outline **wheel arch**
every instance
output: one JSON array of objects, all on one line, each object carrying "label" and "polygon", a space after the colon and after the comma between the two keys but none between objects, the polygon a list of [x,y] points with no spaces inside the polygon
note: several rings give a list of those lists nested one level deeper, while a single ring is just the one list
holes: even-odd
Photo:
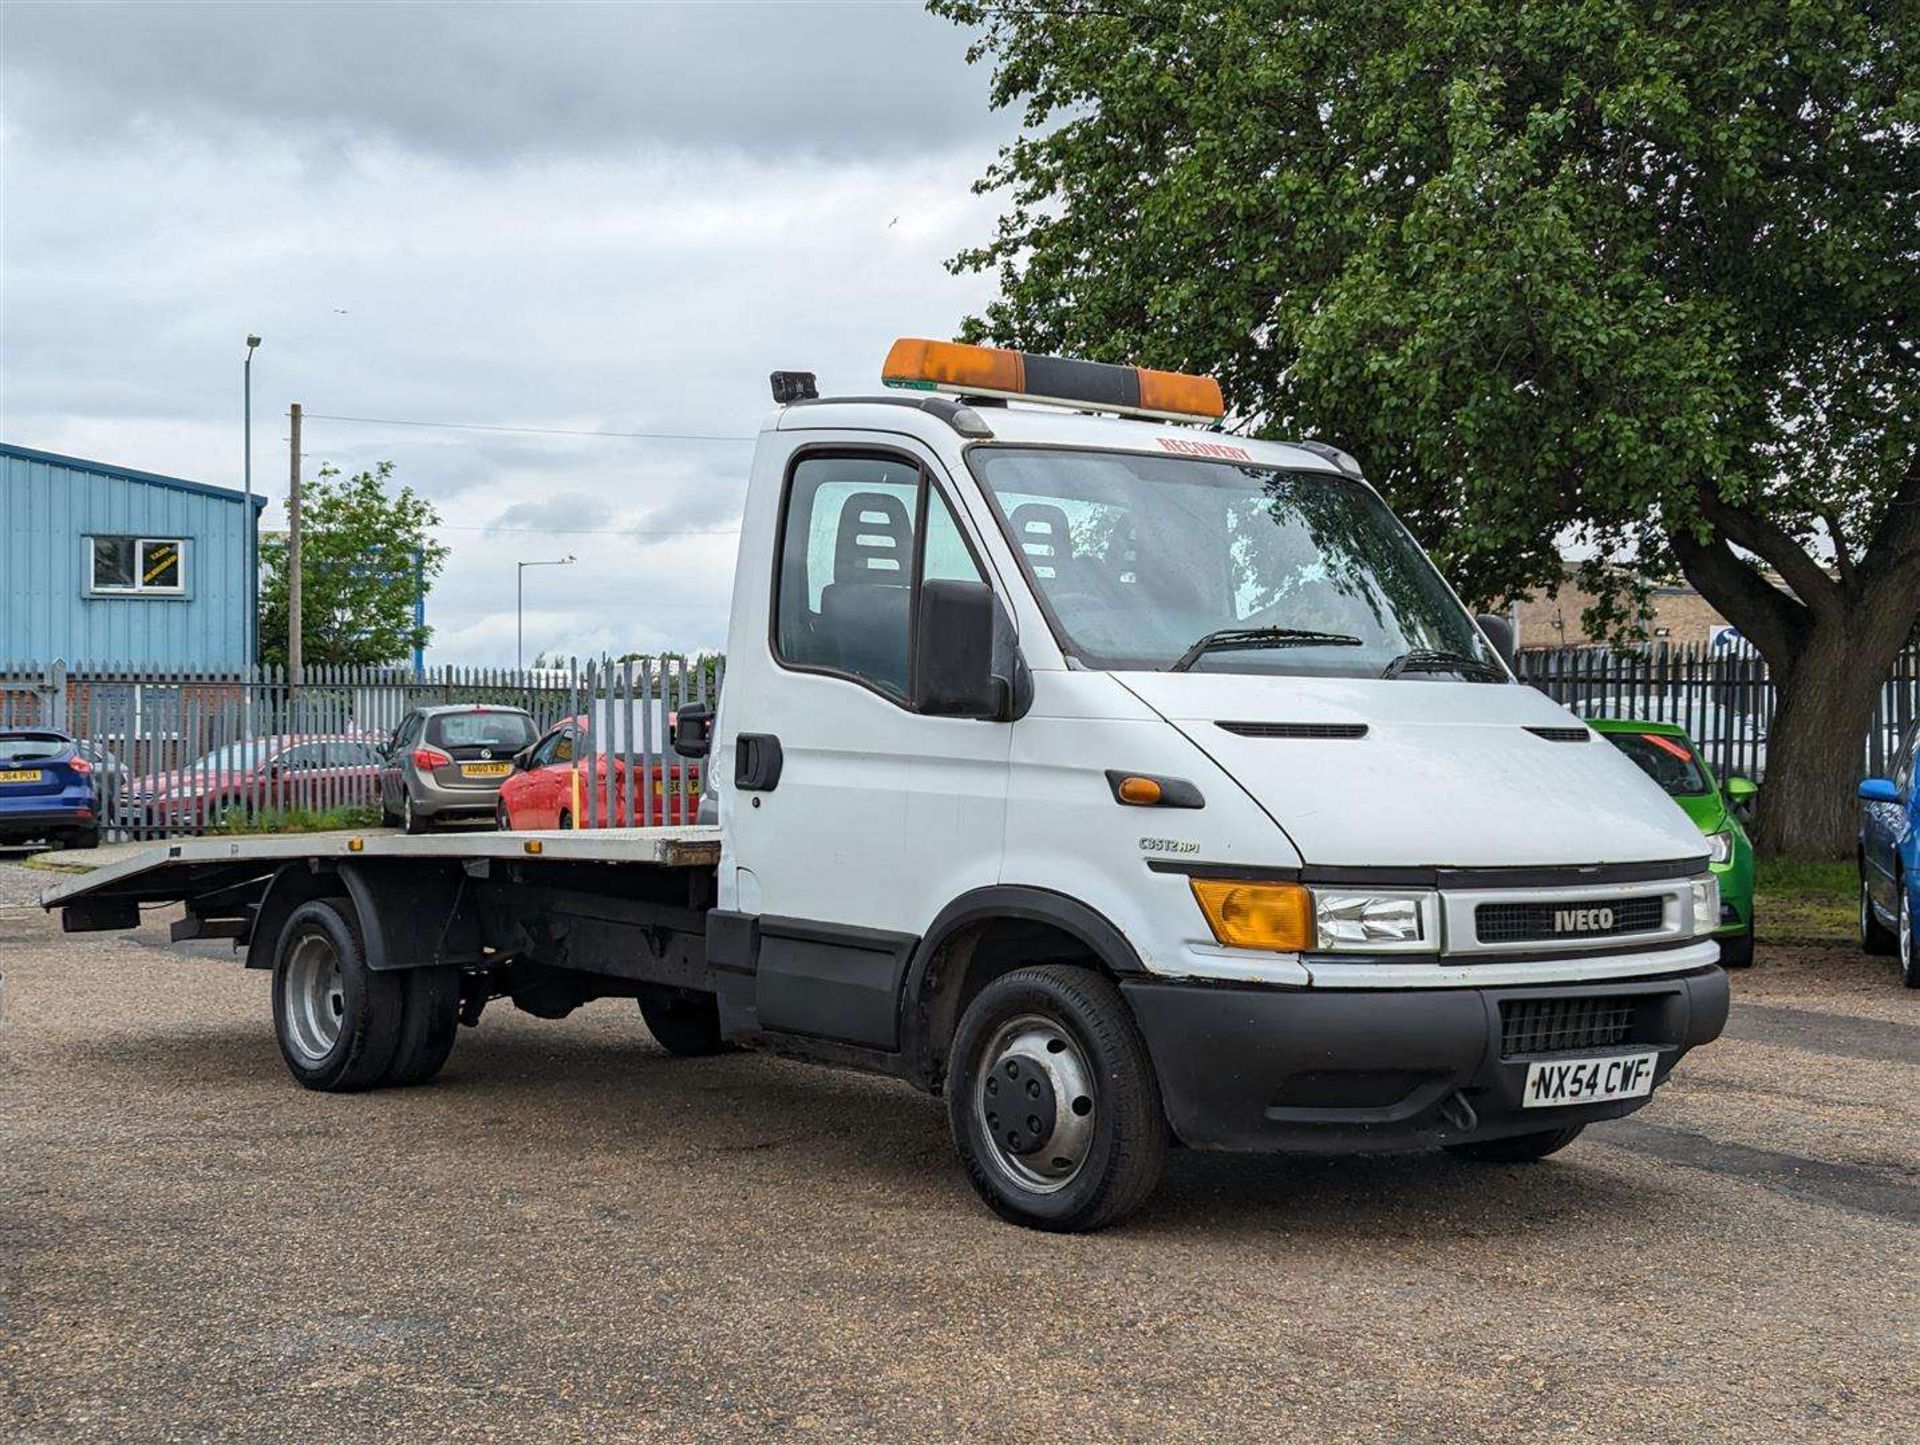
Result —
[{"label": "wheel arch", "polygon": [[950,1044],[967,1003],[994,977],[1032,963],[1075,962],[1092,966],[1116,980],[1149,973],[1132,944],[1112,921],[1083,901],[1054,891],[1022,885],[992,885],[965,893],[942,910],[915,948],[902,983],[901,1049],[905,1075],[919,1087],[936,1092],[943,1083]]}]

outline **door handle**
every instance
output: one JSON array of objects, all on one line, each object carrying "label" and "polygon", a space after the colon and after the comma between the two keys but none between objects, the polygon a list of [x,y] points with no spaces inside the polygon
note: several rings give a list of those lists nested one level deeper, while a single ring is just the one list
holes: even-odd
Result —
[{"label": "door handle", "polygon": [[783,754],[780,742],[776,735],[740,733],[736,740],[735,787],[741,791],[771,792],[777,785],[783,768]]}]

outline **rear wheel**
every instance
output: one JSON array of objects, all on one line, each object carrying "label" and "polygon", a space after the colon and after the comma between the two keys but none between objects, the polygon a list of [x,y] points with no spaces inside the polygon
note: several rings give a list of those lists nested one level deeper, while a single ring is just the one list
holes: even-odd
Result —
[{"label": "rear wheel", "polygon": [[433,829],[433,818],[417,812],[410,792],[403,790],[402,815],[402,825],[407,835],[414,836],[425,834]]},{"label": "rear wheel", "polygon": [[1144,1204],[1157,1183],[1168,1135],[1151,1058],[1127,1004],[1111,980],[1086,968],[1049,965],[1019,969],[992,981],[969,1006],[955,1036],[946,1087],[952,1134],[973,1186],[990,1208],[1009,1221],[1051,1231],[1091,1231],[1120,1221]]},{"label": "rear wheel", "polygon": [[697,1057],[732,1051],[734,1047],[722,1038],[716,997],[712,994],[657,985],[643,985],[637,1001],[640,1013],[649,1030],[662,1047],[676,1056]]},{"label": "rear wheel", "polygon": [[1584,1123],[1558,1129],[1446,1146],[1446,1151],[1460,1157],[1480,1162],[1509,1163],[1534,1162],[1567,1147],[1584,1131]]},{"label": "rear wheel", "polygon": [[1898,951],[1898,937],[1880,923],[1874,908],[1863,867],[1860,881],[1859,902],[1859,939],[1862,950],[1871,955],[1891,955]]},{"label": "rear wheel", "polygon": [[449,1056],[457,1036],[460,999],[460,971],[455,966],[409,968],[402,975],[402,1025],[394,1056],[380,1082],[384,1085],[405,1086],[423,1083],[437,1075]]},{"label": "rear wheel", "polygon": [[320,1091],[341,1092],[362,1089],[381,1081],[392,1064],[402,1033],[404,992],[400,975],[369,970],[349,905],[340,900],[324,899],[305,903],[292,912],[282,930],[276,951],[273,1002],[276,1033],[289,1070],[304,1087]]},{"label": "rear wheel", "polygon": [[98,827],[73,830],[65,835],[63,842],[66,849],[87,850],[98,848],[100,839]]}]

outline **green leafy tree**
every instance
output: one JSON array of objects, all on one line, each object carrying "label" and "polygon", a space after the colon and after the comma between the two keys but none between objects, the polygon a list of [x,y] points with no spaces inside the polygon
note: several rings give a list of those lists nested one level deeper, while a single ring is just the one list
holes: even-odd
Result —
[{"label": "green leafy tree", "polygon": [[1836,855],[1851,849],[1855,785],[1876,689],[1920,616],[1920,14],[1913,0],[1588,0],[1349,0],[1006,4],[935,0],[930,8],[976,30],[972,58],[994,64],[993,103],[1023,106],[1026,128],[978,185],[1006,198],[996,236],[952,265],[997,274],[1001,295],[965,328],[969,338],[1218,375],[1235,413],[1266,435],[1322,435],[1349,447],[1466,593],[1488,601],[1557,585],[1567,544],[1594,558],[1582,579],[1603,593],[1594,621],[1620,624],[1649,580],[1682,572],[1764,655],[1781,690],[1756,829],[1766,850]]},{"label": "green leafy tree", "polygon": [[[374,469],[348,476],[327,465],[302,492],[302,665],[380,665],[403,661],[430,639],[431,628],[415,626],[415,600],[439,576],[449,549],[432,535],[440,519],[432,503],[405,486],[391,490],[392,462],[380,462]],[[264,663],[285,666],[289,633],[286,539],[262,542],[261,650]]]}]

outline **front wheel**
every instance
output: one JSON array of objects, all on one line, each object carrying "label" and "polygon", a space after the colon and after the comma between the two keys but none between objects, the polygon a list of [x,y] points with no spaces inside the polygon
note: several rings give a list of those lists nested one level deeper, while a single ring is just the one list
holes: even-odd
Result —
[{"label": "front wheel", "polygon": [[1897,953],[1898,940],[1895,934],[1880,923],[1872,903],[1864,868],[1860,880],[1858,930],[1860,946],[1866,954],[1883,956]]},{"label": "front wheel", "polygon": [[954,1038],[946,1089],[952,1134],[972,1184],[989,1207],[1010,1222],[1050,1231],[1087,1232],[1119,1222],[1143,1205],[1157,1184],[1168,1133],[1151,1059],[1126,1002],[1112,980],[1085,968],[1049,965],[1019,969],[992,980],[967,1009]]},{"label": "front wheel", "polygon": [[1511,1163],[1534,1162],[1567,1147],[1584,1131],[1584,1123],[1558,1129],[1446,1146],[1446,1151],[1460,1157],[1480,1162]]},{"label": "front wheel", "polygon": [[1916,920],[1912,890],[1903,877],[1897,882],[1899,902],[1897,934],[1903,984],[1909,989],[1920,989],[1920,938],[1916,938],[1916,927],[1920,927],[1920,920]]}]

